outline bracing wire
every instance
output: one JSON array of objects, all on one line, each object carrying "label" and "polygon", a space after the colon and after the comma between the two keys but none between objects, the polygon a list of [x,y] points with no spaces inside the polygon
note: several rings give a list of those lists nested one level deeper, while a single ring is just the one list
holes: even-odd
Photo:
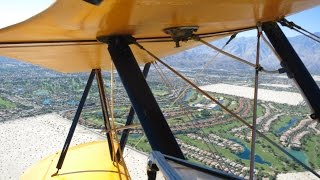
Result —
[{"label": "bracing wire", "polygon": [[[132,148],[135,149],[136,149],[136,148],[138,145],[142,140],[145,136],[145,134],[143,134],[143,135],[138,141]],[[131,150],[127,152],[127,154],[122,158],[126,158],[131,152],[132,151],[134,150],[130,149]]]},{"label": "bracing wire", "polygon": [[[230,172],[232,168],[230,168],[229,164],[222,160],[221,154],[217,149],[216,147],[212,145],[214,151],[212,149],[210,145],[203,139],[206,139],[202,136],[206,134],[203,130],[203,129],[198,127],[193,123],[191,118],[190,117],[188,113],[187,116],[187,117],[191,123],[194,128],[199,130],[203,133],[200,134],[201,137],[200,137],[203,141],[212,154],[215,154],[213,153],[215,151],[220,157],[221,158],[220,161],[221,162],[227,167]],[[170,87],[173,88],[172,82],[167,78],[162,78],[162,80],[170,89]],[[185,112],[187,112],[185,108],[179,103],[179,107]],[[162,70],[160,71],[157,72],[159,73],[163,73],[163,74],[159,76],[161,77],[166,77],[166,76],[163,72]],[[210,144],[213,144],[210,139],[211,138],[207,138]],[[152,64],[157,64],[153,66],[158,66],[158,68],[160,68],[158,64],[156,62]],[[187,122],[183,119],[181,120],[185,123]],[[177,102],[176,100],[175,102]]]},{"label": "bracing wire", "polygon": [[[206,62],[203,66],[201,71],[196,73],[195,75],[195,79],[199,79],[198,78],[205,70],[209,65],[213,63],[216,58],[217,58],[220,53],[218,50],[216,53],[210,61]],[[190,87],[190,85],[187,85],[181,92],[173,102],[171,105],[174,105],[179,99],[180,101],[180,98],[184,96],[186,92]],[[224,45],[221,49],[222,50],[234,39],[239,32],[235,32]],[[167,83],[166,81],[165,83]]]},{"label": "bracing wire", "polygon": [[320,37],[315,34],[310,32],[311,31],[308,31],[300,26],[299,26],[293,22],[291,21],[286,20],[288,19],[283,18],[279,20],[279,23],[283,26],[287,27],[303,35],[304,35],[309,38],[319,43],[320,43]]},{"label": "bracing wire", "polygon": [[[210,151],[212,154],[213,152],[211,148],[212,146],[214,150],[219,156],[219,159],[218,160],[227,167],[228,171],[231,171],[229,172],[233,173],[232,170],[231,172],[232,168],[230,168],[230,165],[222,159],[221,153],[219,151],[213,144],[210,138],[206,138],[209,142],[211,145],[211,146],[206,142],[204,137],[206,134],[204,130],[202,128],[198,127],[195,125],[190,117],[190,115],[186,113],[187,115],[188,120],[191,122],[192,126],[194,126],[194,128],[200,130],[201,132],[200,137],[203,141],[207,147]],[[179,105],[184,112],[187,112],[185,108],[180,104]],[[185,124],[187,122],[183,119],[182,119]]]},{"label": "bracing wire", "polygon": [[221,49],[220,49],[213,45],[205,41],[198,36],[196,35],[194,35],[193,39],[196,41],[198,41],[211,48],[216,51],[220,52],[220,53],[225,55],[235,60],[252,67],[261,71],[265,73],[270,73],[272,74],[277,73],[280,71],[278,70],[268,70],[264,68],[259,64],[257,65],[241,58],[227,52]]},{"label": "bracing wire", "polygon": [[[159,65],[155,62],[156,63],[153,63],[161,78],[162,77],[164,83],[168,85],[166,86],[173,88],[173,86],[172,84],[163,72]],[[212,63],[220,53],[218,50],[217,52],[212,59],[205,64],[200,72],[197,74],[195,79]],[[177,97],[173,103],[172,102],[171,106],[173,105],[185,94],[186,90],[188,90],[190,86],[189,84]],[[206,134],[202,129],[198,127],[192,122],[190,117],[188,113],[187,116],[187,117],[191,123],[196,129],[200,129],[202,132],[201,137],[202,140],[204,140],[204,138],[202,136]],[[222,48],[223,49],[235,38],[238,33],[234,33],[224,45]],[[227,166],[228,170],[231,172],[232,167],[231,169],[229,165],[230,164],[225,163],[222,159],[220,159],[223,163],[223,164]],[[185,108],[179,103],[179,107],[185,112],[187,112]],[[213,152],[211,148],[207,143],[208,142],[204,141],[206,145],[211,152]],[[211,145],[220,156],[222,154],[217,150],[215,146]],[[213,144],[209,138],[208,141],[212,144]],[[185,123],[186,123],[184,120],[182,121]],[[158,69],[157,67],[158,65]],[[222,158],[221,156],[220,158]],[[161,70],[158,70],[159,69]],[[165,79],[167,80],[164,80]]]},{"label": "bracing wire", "polygon": [[[119,139],[116,129],[115,125],[114,110],[114,91],[115,85],[114,70],[114,66],[112,62],[111,65],[111,69],[110,84],[111,88],[110,95],[110,100],[109,102],[107,98],[107,101],[108,105],[110,108],[110,112],[112,124],[114,131],[115,140],[117,144],[117,150],[114,149],[114,156],[117,163],[121,163],[124,168],[126,179],[130,179],[130,177],[126,164],[124,160],[123,153],[120,147]],[[117,156],[116,158],[117,152],[117,151],[119,151],[120,157],[120,159],[119,160]],[[120,179],[122,179],[121,176],[120,174]]]},{"label": "bracing wire", "polygon": [[297,32],[302,34],[303,35],[304,35],[309,38],[319,43],[320,43],[320,39],[317,39],[313,37],[312,36],[307,34],[308,33],[305,33],[298,29],[294,28],[293,30],[295,30]]},{"label": "bracing wire", "polygon": [[245,64],[246,64],[254,68],[258,68],[257,67],[255,64],[243,59],[229,53],[220,49],[213,45],[199,38],[197,40],[196,38],[194,39],[199,41],[205,45],[215,50],[216,51],[220,52],[220,53],[230,57],[233,59]]},{"label": "bracing wire", "polygon": [[317,34],[311,33],[312,32],[305,30],[307,29],[301,28],[301,30],[319,39],[320,39],[320,36],[316,35]]},{"label": "bracing wire", "polygon": [[[233,116],[244,124],[249,128],[252,130],[254,130],[254,128],[248,123],[243,119],[233,112],[226,107],[217,100],[201,89],[188,79],[182,75],[174,69],[167,64],[165,63],[152,53],[146,49],[140,44],[137,42],[135,42],[136,47],[137,46],[159,62],[171,71],[189,84],[202,94],[214,102],[227,112]],[[261,132],[257,129],[255,130],[257,134],[266,140],[271,144],[277,148],[281,151],[288,156],[297,163],[312,173],[319,178],[320,178],[320,175],[315,171],[307,165],[302,162],[290,153],[285,150],[285,149],[269,138]]]},{"label": "bracing wire", "polygon": [[265,37],[263,33],[262,32],[261,37],[262,39],[269,48],[277,58],[279,61],[282,61],[281,57],[279,55],[271,44]]},{"label": "bracing wire", "polygon": [[160,67],[157,66],[157,63],[152,63],[152,64],[160,76],[162,80],[163,79],[165,80],[163,81],[169,89],[171,89],[174,94],[175,95],[176,95],[176,91],[173,89],[175,89],[173,85],[174,84],[171,84],[169,79],[167,78],[163,72]]},{"label": "bracing wire", "polygon": [[[195,79],[198,79],[200,75],[201,74],[202,74],[209,65],[211,65],[218,56],[220,53],[218,50],[215,55],[212,57],[210,61],[206,62],[203,66],[201,71],[196,73],[195,75]],[[179,95],[173,103],[173,104],[177,103],[175,102],[180,99],[186,92],[190,87],[190,85],[187,85],[185,88]],[[234,33],[230,38],[224,45],[221,49],[222,50],[235,38],[238,33]]]},{"label": "bracing wire", "polygon": [[[103,110],[103,112],[105,115],[104,123],[107,125],[106,129],[107,131],[107,128],[112,129],[114,129],[113,128],[110,123],[110,117],[108,111],[109,109],[111,109],[106,107],[110,107],[109,99],[107,93],[104,97],[104,95],[106,92],[106,91],[103,79],[101,73],[101,72],[99,69],[97,79],[98,77],[98,84],[100,97]],[[112,131],[106,133],[108,137],[108,142],[111,147],[112,152],[109,152],[113,155],[110,155],[114,158],[111,160],[115,161],[115,166],[116,166],[119,173],[119,178],[122,179],[121,175],[121,171],[119,166],[119,162],[117,158],[115,158],[116,153],[115,152],[115,145],[113,141],[114,140],[113,136]],[[111,114],[111,111],[110,112]]]}]

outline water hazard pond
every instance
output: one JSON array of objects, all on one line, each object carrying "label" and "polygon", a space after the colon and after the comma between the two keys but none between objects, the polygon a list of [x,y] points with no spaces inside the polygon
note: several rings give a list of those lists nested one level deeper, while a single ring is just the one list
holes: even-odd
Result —
[{"label": "water hazard pond", "polygon": [[[229,139],[232,141],[236,142],[241,145],[244,149],[244,151],[240,153],[235,153],[239,158],[247,160],[250,160],[250,149],[244,144],[236,139]],[[260,156],[256,154],[255,157],[255,162],[262,164],[266,164],[270,166],[271,166],[271,163],[270,162],[264,161],[264,159]]]},{"label": "water hazard pond", "polygon": [[290,154],[294,156],[299,160],[304,163],[310,166],[307,155],[302,151],[293,150],[291,149],[287,149],[287,150]]},{"label": "water hazard pond", "polygon": [[281,134],[289,129],[293,126],[297,124],[298,120],[297,118],[292,118],[290,121],[283,126],[281,127],[275,132],[276,136],[280,136]]}]

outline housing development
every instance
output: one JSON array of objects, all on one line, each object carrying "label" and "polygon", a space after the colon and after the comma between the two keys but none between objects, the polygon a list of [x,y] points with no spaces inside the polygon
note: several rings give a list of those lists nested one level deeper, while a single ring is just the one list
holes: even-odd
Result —
[{"label": "housing development", "polygon": [[[218,105],[183,82],[161,66],[153,66],[148,76],[147,80],[185,156],[190,160],[207,166],[216,168],[248,179],[250,151],[251,129],[230,115]],[[72,120],[87,79],[88,73],[70,74],[63,74],[9,60],[2,60],[0,94],[0,122],[8,121],[20,118],[55,112],[62,116]],[[317,150],[320,146],[320,128],[318,122],[309,118],[310,112],[294,83],[283,75],[273,75],[261,74],[258,97],[257,122],[258,130],[283,147],[290,153],[307,165],[315,169],[320,169],[320,154]],[[249,71],[241,72],[229,72],[217,69],[204,72],[200,69],[182,68],[176,68],[182,73],[208,93],[220,103],[238,115],[250,124],[252,123],[253,109],[253,73]],[[256,173],[259,177],[272,178],[281,173],[303,171],[304,169],[258,135],[256,143]],[[116,127],[124,126],[131,105],[116,73],[112,74],[105,72],[106,89],[110,100]],[[99,97],[97,88],[93,85],[80,120],[80,124],[104,136],[103,114],[100,109]],[[149,153],[151,149],[136,117],[134,121],[135,127],[130,131],[129,142],[130,147]],[[319,76],[314,76],[315,81],[319,84]],[[114,76],[114,80],[111,84],[111,76]],[[118,130],[119,136],[122,130]]]}]

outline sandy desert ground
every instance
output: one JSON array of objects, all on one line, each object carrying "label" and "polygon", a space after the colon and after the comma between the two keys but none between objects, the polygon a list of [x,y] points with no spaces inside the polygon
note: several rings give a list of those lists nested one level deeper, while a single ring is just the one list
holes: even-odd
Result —
[{"label": "sandy desert ground", "polygon": [[[280,174],[277,176],[277,180],[319,180],[319,178],[318,178],[314,175],[309,172],[300,172],[296,173],[292,173]],[[317,173],[320,173],[320,171],[317,171]]]},{"label": "sandy desert ground", "polygon": [[[39,160],[51,154],[61,150],[70,127],[71,122],[55,113],[14,120],[9,120],[4,122],[0,122],[0,127],[1,131],[0,138],[0,180],[18,179],[25,169]],[[124,155],[132,180],[143,180],[148,178],[145,172],[147,164],[147,155],[143,153],[130,148],[126,148]],[[104,137],[85,127],[78,125],[78,126],[74,135],[71,146],[87,142],[104,139]],[[309,180],[307,179],[313,180],[318,179],[313,175],[306,172],[299,173],[293,173],[281,174],[277,176],[277,179],[284,180],[302,180],[300,179]]]},{"label": "sandy desert ground", "polygon": [[[289,92],[285,91],[278,91],[263,89],[259,88],[258,93],[258,98],[259,100],[268,101],[285,104],[292,105],[297,105],[303,102],[303,100],[302,96],[298,93]],[[220,93],[224,94],[237,96],[246,98],[253,99],[253,96],[254,88],[250,87],[239,86],[227,84],[211,84],[213,85],[200,86],[201,89],[206,91]]]},{"label": "sandy desert ground", "polygon": [[[39,160],[50,154],[60,151],[63,145],[71,124],[72,123],[55,113],[42,115],[39,116],[6,121],[4,122],[0,122],[0,145],[0,180],[18,179],[25,169]],[[147,155],[132,149],[126,148],[124,155],[132,179],[147,179],[147,176],[145,172],[147,164]],[[104,137],[82,126],[78,125],[73,138],[71,146],[87,142],[104,139]]]}]

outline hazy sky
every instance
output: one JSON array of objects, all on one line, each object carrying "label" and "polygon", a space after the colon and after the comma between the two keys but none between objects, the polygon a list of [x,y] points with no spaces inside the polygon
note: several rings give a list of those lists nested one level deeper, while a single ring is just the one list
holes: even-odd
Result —
[{"label": "hazy sky", "polygon": [[[51,5],[56,0],[0,0],[0,28],[13,24],[20,22],[42,11]],[[287,18],[288,20],[293,21],[297,24],[312,32],[320,32],[320,25],[319,21],[320,15],[320,6],[288,17]],[[285,28],[284,30],[287,36],[294,36],[298,34],[293,31]],[[255,32],[247,32],[239,34],[239,36],[255,36]]]},{"label": "hazy sky", "polygon": [[0,0],[0,28],[23,21],[36,14],[37,14],[50,6],[56,0]]}]

